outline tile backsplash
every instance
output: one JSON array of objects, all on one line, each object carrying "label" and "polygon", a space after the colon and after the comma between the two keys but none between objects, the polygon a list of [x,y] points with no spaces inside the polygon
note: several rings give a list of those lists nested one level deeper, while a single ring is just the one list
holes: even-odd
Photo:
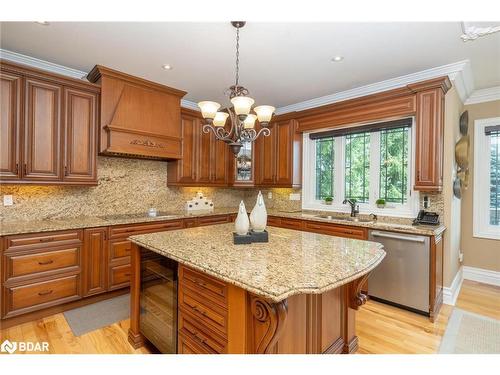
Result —
[{"label": "tile backsplash", "polygon": [[165,211],[183,210],[186,201],[194,196],[198,190],[215,200],[217,207],[236,207],[245,195],[244,191],[235,189],[187,188],[167,187],[167,162],[159,161],[106,157],[99,156],[98,161],[98,185],[93,187],[83,186],[48,186],[0,185],[0,195],[12,194],[14,198],[14,206],[0,206],[0,218],[7,220],[37,220],[41,219],[86,216],[94,216],[121,213],[136,213],[145,212],[152,207]]},{"label": "tile backsplash", "polygon": [[[218,188],[187,188],[167,187],[167,162],[107,157],[99,156],[98,161],[98,185],[93,187],[83,186],[50,186],[0,185],[0,195],[11,194],[14,198],[14,206],[0,206],[0,218],[7,220],[38,220],[42,219],[87,216],[95,216],[122,213],[142,213],[153,207],[163,211],[174,211],[183,210],[185,202],[200,191],[212,199],[217,207],[237,207],[240,201],[244,200],[249,213],[255,204],[258,191],[262,191],[266,205],[270,209],[288,211],[296,211],[301,209],[301,201],[289,201],[289,193],[301,193],[301,189],[282,188],[244,189]],[[443,214],[444,204],[442,193],[426,193],[430,198],[430,206],[428,210]],[[272,199],[268,198],[268,192],[272,192]]]}]

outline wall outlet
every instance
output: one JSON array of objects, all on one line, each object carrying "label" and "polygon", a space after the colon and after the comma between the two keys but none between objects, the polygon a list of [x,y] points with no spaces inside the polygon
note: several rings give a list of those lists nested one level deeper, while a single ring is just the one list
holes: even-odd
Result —
[{"label": "wall outlet", "polygon": [[11,195],[3,195],[3,205],[6,206],[12,206],[13,204],[13,196]]},{"label": "wall outlet", "polygon": [[273,193],[272,192],[268,192],[267,197],[268,199],[272,199],[273,197]]},{"label": "wall outlet", "polygon": [[462,263],[463,261],[464,256],[463,252],[459,252],[459,262]]},{"label": "wall outlet", "polygon": [[289,196],[289,200],[296,201],[300,201],[301,199],[301,194],[299,193],[290,193]]}]

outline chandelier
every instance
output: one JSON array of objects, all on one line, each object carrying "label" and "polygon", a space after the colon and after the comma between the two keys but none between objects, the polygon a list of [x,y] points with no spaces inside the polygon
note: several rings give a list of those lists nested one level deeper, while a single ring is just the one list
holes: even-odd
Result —
[{"label": "chandelier", "polygon": [[[249,91],[244,87],[239,84],[239,30],[245,25],[245,21],[234,21],[230,23],[236,28],[236,70],[235,84],[228,88],[227,93],[233,106],[219,111],[221,107],[219,103],[212,101],[202,101],[198,103],[203,117],[206,122],[202,128],[204,133],[214,132],[216,139],[226,142],[236,157],[244,143],[253,142],[261,135],[266,136],[270,136],[270,130],[268,126],[275,109],[275,108],[266,104],[252,108],[255,113],[251,113],[252,107],[255,101],[249,96]],[[231,125],[228,131],[225,126],[228,116],[230,119]],[[255,128],[255,123],[258,118],[261,128],[258,132]]]}]

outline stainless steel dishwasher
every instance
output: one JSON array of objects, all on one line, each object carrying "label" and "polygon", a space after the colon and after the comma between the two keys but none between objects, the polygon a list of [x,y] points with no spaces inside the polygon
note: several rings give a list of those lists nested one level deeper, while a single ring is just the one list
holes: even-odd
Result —
[{"label": "stainless steel dishwasher", "polygon": [[425,236],[405,234],[393,232],[374,230],[369,230],[369,240],[382,243],[387,254],[381,264],[373,270],[368,283],[368,295],[374,299],[408,309],[429,316],[429,258],[430,252],[429,237]]}]

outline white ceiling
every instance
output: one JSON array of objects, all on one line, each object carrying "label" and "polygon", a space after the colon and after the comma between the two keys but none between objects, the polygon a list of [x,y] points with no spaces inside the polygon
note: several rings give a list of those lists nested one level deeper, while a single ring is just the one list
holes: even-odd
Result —
[{"label": "white ceiling", "polygon": [[[500,32],[465,43],[459,37],[463,33],[459,22],[419,23],[250,23],[241,30],[240,65],[240,83],[246,86],[258,104],[268,104],[280,107],[439,66],[467,59],[470,60],[475,89],[481,89],[500,85]],[[187,91],[186,99],[192,101],[215,100],[225,104],[224,90],[234,82],[235,29],[228,23],[143,23],[107,22],[101,23],[59,22],[44,26],[31,22],[1,22],[1,48],[87,72],[97,63],[170,86]],[[331,57],[341,55],[346,58],[340,63],[331,63]],[[171,64],[174,70],[166,71],[161,66],[166,63]]]}]

